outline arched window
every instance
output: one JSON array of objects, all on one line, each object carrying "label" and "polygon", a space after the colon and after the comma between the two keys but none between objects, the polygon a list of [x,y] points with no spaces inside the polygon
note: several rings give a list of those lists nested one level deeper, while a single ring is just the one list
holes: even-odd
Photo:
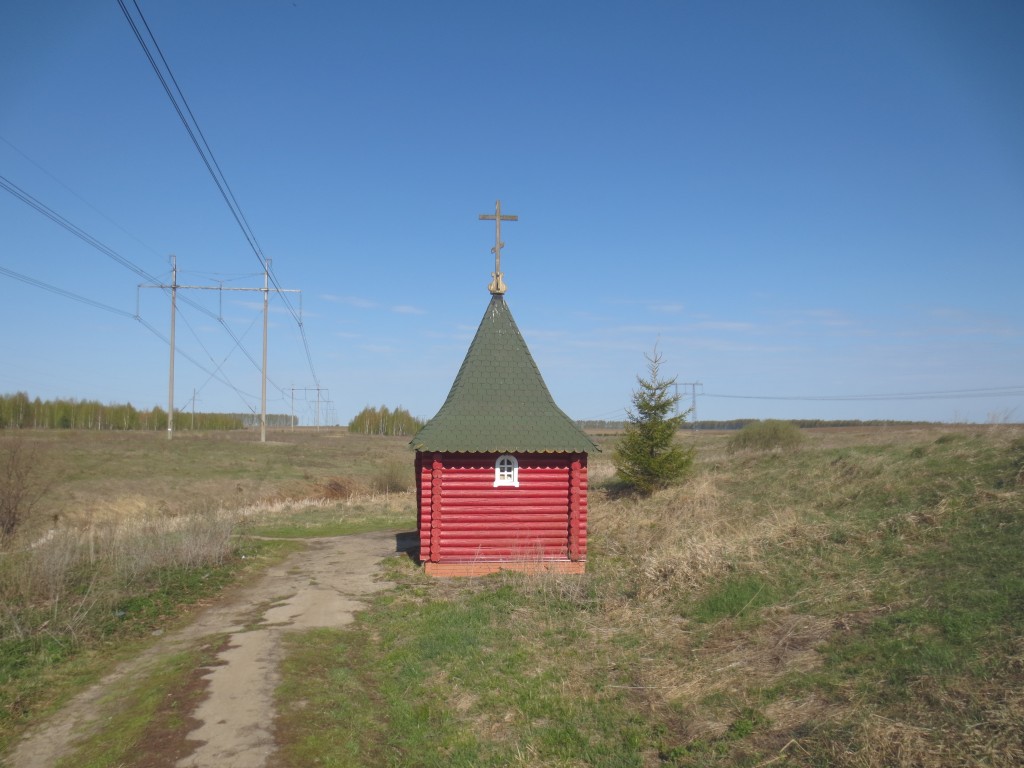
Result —
[{"label": "arched window", "polygon": [[498,457],[495,463],[495,474],[494,487],[507,486],[518,487],[518,460],[512,455],[505,454]]}]

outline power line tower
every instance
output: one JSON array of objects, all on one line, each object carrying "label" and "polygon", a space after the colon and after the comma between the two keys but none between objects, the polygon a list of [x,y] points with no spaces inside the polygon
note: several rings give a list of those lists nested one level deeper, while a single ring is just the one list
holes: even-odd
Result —
[{"label": "power line tower", "polygon": [[[691,402],[690,413],[692,414],[693,422],[692,429],[698,430],[697,411],[697,394],[704,394],[702,390],[698,393],[697,388],[703,386],[702,382],[680,382],[675,384],[676,390],[676,396],[679,397],[678,386],[688,387],[690,392]],[[677,398],[676,408],[677,416],[679,412],[678,400]]]},{"label": "power line tower", "polygon": [[[178,289],[229,291],[258,291],[263,293],[263,332],[261,390],[261,442],[266,442],[266,396],[269,296],[271,291],[269,283],[271,258],[264,259],[264,284],[262,288],[242,288],[234,287],[181,285],[177,283],[177,269],[176,256],[171,255],[172,279],[171,284],[140,285],[139,288],[151,288],[170,289],[171,293],[170,355],[169,376],[168,417],[168,440],[173,436],[175,333],[176,303]],[[286,289],[274,287],[274,293],[302,293],[297,289]]]},{"label": "power line tower", "polygon": [[331,403],[332,401],[322,399],[321,393],[328,392],[327,388],[318,386],[316,387],[291,387],[291,393],[292,429],[294,432],[295,420],[295,412],[294,408],[295,392],[317,392],[314,421],[314,425],[319,432],[321,421],[321,403]]}]

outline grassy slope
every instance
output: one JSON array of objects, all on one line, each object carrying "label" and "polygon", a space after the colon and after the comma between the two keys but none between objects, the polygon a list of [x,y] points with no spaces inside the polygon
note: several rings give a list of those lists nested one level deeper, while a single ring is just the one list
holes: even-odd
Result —
[{"label": "grassy slope", "polygon": [[[118,519],[155,508],[171,514],[221,507],[236,507],[275,498],[299,498],[321,494],[325,486],[346,492],[370,490],[375,476],[399,460],[408,466],[408,481],[412,481],[412,468],[407,438],[386,438],[349,435],[343,431],[271,430],[266,445],[258,442],[258,432],[179,433],[169,442],[164,434],[66,431],[21,433],[38,447],[49,487],[36,516],[37,527],[49,526],[54,516],[73,524]],[[0,431],[0,441],[12,437]]]},{"label": "grassy slope", "polygon": [[[281,765],[457,765],[858,765],[1017,765],[1024,761],[1024,512],[1021,481],[1024,442],[1018,430],[1004,428],[820,433],[797,453],[727,455],[718,436],[701,436],[699,472],[687,485],[643,501],[607,498],[598,488],[592,498],[592,553],[586,578],[500,576],[467,581],[428,581],[407,563],[392,564],[401,588],[381,598],[352,631],[315,633],[295,638],[282,696]],[[608,475],[599,458],[594,475]]]},{"label": "grassy slope", "polygon": [[[272,443],[260,445],[251,433],[221,433],[167,437],[154,433],[29,432],[0,434],[0,440],[22,439],[38,449],[39,472],[50,489],[33,517],[26,522],[23,539],[0,558],[0,753],[27,727],[150,640],[152,634],[182,621],[193,606],[300,545],[226,536],[234,524],[236,532],[292,538],[414,525],[408,494],[379,498],[375,502],[345,497],[372,487],[378,468],[390,469],[398,458],[408,459],[407,440],[382,438],[377,440],[335,432],[270,432]],[[221,536],[207,558],[195,558],[194,547],[180,546],[195,562],[180,566],[164,556],[170,541],[147,540],[153,530],[175,520],[183,522],[178,537]],[[282,499],[326,495],[336,497],[323,506],[280,504]],[[141,682],[140,699],[169,684],[164,679]],[[59,535],[40,548],[23,546],[54,527]],[[116,744],[131,730],[112,724]],[[249,506],[241,526],[236,509]]]},{"label": "grassy slope", "polygon": [[[142,650],[154,637],[186,620],[191,611],[227,586],[247,577],[295,548],[290,542],[240,541],[220,564],[192,568],[168,567],[149,570],[143,579],[133,583],[113,582],[107,574],[83,573],[70,583],[62,598],[71,608],[60,610],[53,604],[7,606],[2,617],[0,643],[0,755],[24,730],[111,670],[117,662]],[[0,580],[7,581],[17,578],[6,568],[0,568]]]},{"label": "grassy slope", "polygon": [[[1024,761],[1024,622],[1022,474],[1024,447],[1019,429],[1007,428],[817,430],[799,453],[727,455],[722,435],[698,435],[698,472],[686,485],[642,502],[608,496],[600,487],[611,474],[608,451],[594,458],[589,574],[582,578],[500,576],[467,581],[426,580],[407,559],[389,562],[400,588],[381,597],[350,631],[296,634],[281,691],[280,765],[859,765],[1017,765]],[[160,435],[45,434],[54,486],[39,524],[57,512],[67,521],[96,521],[147,512],[192,513],[268,498],[301,497],[332,483],[368,487],[380,467],[411,460],[403,441],[332,435],[273,435],[274,445],[261,446],[248,435],[166,441]],[[110,647],[52,665],[45,653],[7,658],[37,666],[26,692],[4,683],[0,743],[109,664]],[[264,512],[260,525],[292,537],[408,521],[408,500],[399,496],[377,502]],[[161,598],[140,603],[136,636],[144,635],[174,612]]]}]

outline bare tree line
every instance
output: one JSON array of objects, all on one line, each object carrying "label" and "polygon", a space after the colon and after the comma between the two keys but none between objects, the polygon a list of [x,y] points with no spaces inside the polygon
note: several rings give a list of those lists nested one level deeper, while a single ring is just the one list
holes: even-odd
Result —
[{"label": "bare tree line", "polygon": [[[0,395],[0,429],[50,429],[129,430],[167,430],[167,411],[157,406],[147,409],[139,409],[130,404],[103,404],[95,400],[61,399],[43,401],[37,397],[33,399],[23,391],[12,395]],[[242,414],[186,413],[176,410],[175,429],[220,430],[241,429],[246,426]]]}]

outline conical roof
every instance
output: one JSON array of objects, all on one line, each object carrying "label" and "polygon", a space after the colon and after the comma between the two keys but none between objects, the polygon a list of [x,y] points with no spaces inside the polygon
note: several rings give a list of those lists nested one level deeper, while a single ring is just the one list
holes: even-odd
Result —
[{"label": "conical roof", "polygon": [[412,439],[411,446],[419,451],[460,452],[551,452],[586,453],[599,450],[596,444],[555,404],[503,297],[493,295],[446,400],[439,411]]}]

